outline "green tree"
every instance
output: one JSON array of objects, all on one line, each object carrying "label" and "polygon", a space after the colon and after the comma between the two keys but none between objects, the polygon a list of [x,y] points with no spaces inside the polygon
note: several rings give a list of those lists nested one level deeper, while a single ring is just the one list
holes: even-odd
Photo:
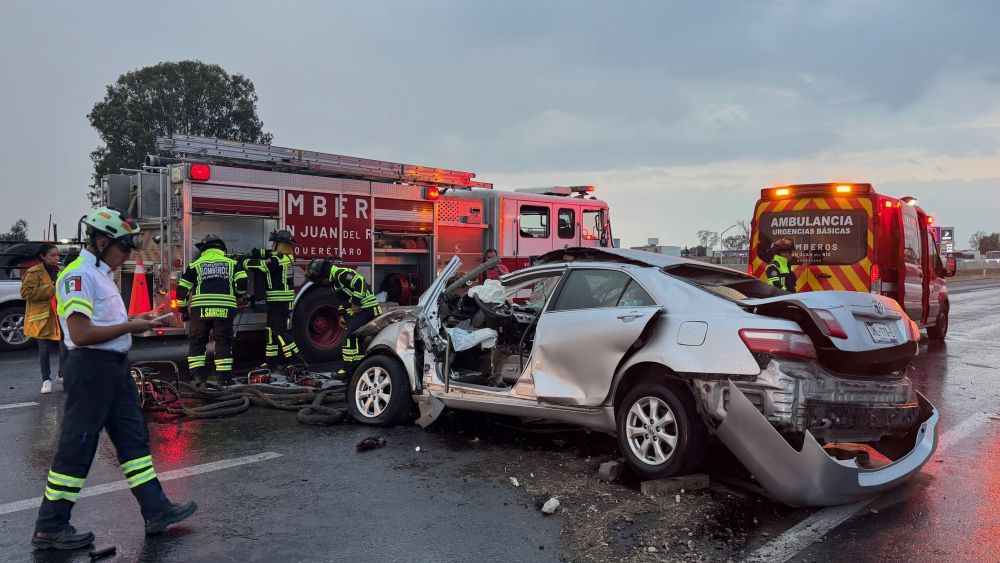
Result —
[{"label": "green tree", "polygon": [[0,233],[0,246],[5,247],[12,243],[24,241],[28,240],[27,232],[28,222],[22,218],[16,220],[7,233]]},{"label": "green tree", "polygon": [[983,253],[994,251],[1000,251],[1000,233],[993,233],[984,236],[979,240],[978,249],[982,254]]},{"label": "green tree", "polygon": [[105,97],[95,104],[88,117],[104,144],[90,154],[94,165],[93,180],[89,194],[92,204],[98,204],[100,176],[126,168],[138,167],[147,154],[155,153],[155,137],[175,133],[208,136],[240,141],[269,144],[273,136],[263,131],[263,124],[257,114],[256,104],[258,100],[253,83],[241,74],[229,74],[219,66],[195,61],[165,62],[121,75],[114,84],[108,85]]},{"label": "green tree", "polygon": [[977,231],[970,237],[969,241],[970,249],[975,250],[979,250],[982,239],[986,237],[987,233],[984,231]]}]

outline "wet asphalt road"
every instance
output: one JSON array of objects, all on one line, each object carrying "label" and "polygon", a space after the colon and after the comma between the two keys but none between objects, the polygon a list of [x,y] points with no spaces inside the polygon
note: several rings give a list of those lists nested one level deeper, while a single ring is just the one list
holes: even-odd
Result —
[{"label": "wet asphalt road", "polygon": [[[493,435],[480,415],[452,417],[426,431],[411,426],[386,430],[387,447],[358,454],[354,445],[363,438],[383,432],[355,425],[302,427],[290,413],[254,408],[247,414],[223,420],[180,421],[154,415],[150,420],[151,443],[158,474],[267,453],[269,458],[170,480],[163,485],[174,501],[196,499],[202,508],[188,521],[155,538],[144,537],[136,505],[126,489],[80,499],[74,514],[74,525],[97,533],[97,546],[117,545],[119,561],[553,561],[579,558],[582,548],[568,539],[578,522],[566,515],[543,516],[525,487],[510,487],[505,469],[514,457],[525,458],[540,468],[557,454],[592,464],[615,457],[613,442],[601,436],[572,437],[567,452],[560,440],[538,440],[514,429]],[[917,479],[874,502],[791,559],[795,561],[884,561],[996,560],[1000,543],[1000,421],[989,418],[1000,411],[1000,344],[1000,281],[953,283],[951,333],[945,345],[923,346],[909,376],[941,411],[941,434],[947,444]],[[10,503],[38,498],[53,451],[61,410],[61,393],[39,396],[34,353],[0,355],[0,406],[34,401],[35,405],[0,410],[5,455],[0,458],[0,561],[87,561],[86,550],[70,554],[32,553],[29,543],[36,508],[3,511]],[[748,534],[732,560],[782,538],[787,529],[818,511],[789,509],[752,495],[732,496],[714,490],[691,495],[714,518]],[[87,481],[88,487],[122,480],[112,447],[105,437]],[[139,343],[133,359],[183,358],[184,341]],[[635,482],[601,487],[615,495],[634,496]],[[649,559],[688,560],[695,555],[675,550]],[[710,561],[715,536],[693,537],[707,547]]]}]

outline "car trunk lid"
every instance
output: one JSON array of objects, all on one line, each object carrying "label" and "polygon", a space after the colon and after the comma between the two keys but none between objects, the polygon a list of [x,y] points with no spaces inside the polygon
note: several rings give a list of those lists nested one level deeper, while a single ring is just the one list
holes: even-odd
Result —
[{"label": "car trunk lid", "polygon": [[761,299],[746,299],[739,303],[756,313],[795,321],[814,342],[820,362],[829,368],[845,374],[868,375],[893,373],[903,369],[916,353],[918,333],[913,329],[913,323],[894,300],[883,296],[849,291],[824,291],[798,294],[791,294]]}]

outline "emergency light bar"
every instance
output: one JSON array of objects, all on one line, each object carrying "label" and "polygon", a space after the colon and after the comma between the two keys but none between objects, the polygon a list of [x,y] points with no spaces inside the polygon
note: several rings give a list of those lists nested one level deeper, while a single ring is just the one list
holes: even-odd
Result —
[{"label": "emergency light bar", "polygon": [[766,188],[761,190],[761,199],[778,199],[801,196],[843,196],[849,194],[867,195],[872,192],[872,184],[843,184],[825,183],[823,184],[805,184]]},{"label": "emergency light bar", "polygon": [[552,186],[525,188],[517,188],[513,190],[514,192],[567,197],[577,195],[585,195],[595,191],[595,187],[591,185],[580,185],[576,186]]}]

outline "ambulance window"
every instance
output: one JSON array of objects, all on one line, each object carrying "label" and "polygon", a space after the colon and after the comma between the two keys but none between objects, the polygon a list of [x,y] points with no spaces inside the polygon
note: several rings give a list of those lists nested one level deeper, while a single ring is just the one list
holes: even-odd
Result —
[{"label": "ambulance window", "polygon": [[903,218],[904,262],[911,264],[922,265],[921,241],[920,230],[918,226],[916,214],[910,214],[904,213]]},{"label": "ambulance window", "polygon": [[557,229],[558,237],[562,239],[571,239],[575,237],[575,211],[571,209],[560,208],[558,214],[558,227]]},{"label": "ambulance window", "polygon": [[549,207],[523,205],[520,208],[519,223],[521,236],[527,238],[549,238],[549,226],[550,212]]},{"label": "ambulance window", "polygon": [[935,271],[940,271],[944,269],[944,267],[939,253],[939,249],[932,233],[928,232],[928,244],[930,264],[931,269]]}]

